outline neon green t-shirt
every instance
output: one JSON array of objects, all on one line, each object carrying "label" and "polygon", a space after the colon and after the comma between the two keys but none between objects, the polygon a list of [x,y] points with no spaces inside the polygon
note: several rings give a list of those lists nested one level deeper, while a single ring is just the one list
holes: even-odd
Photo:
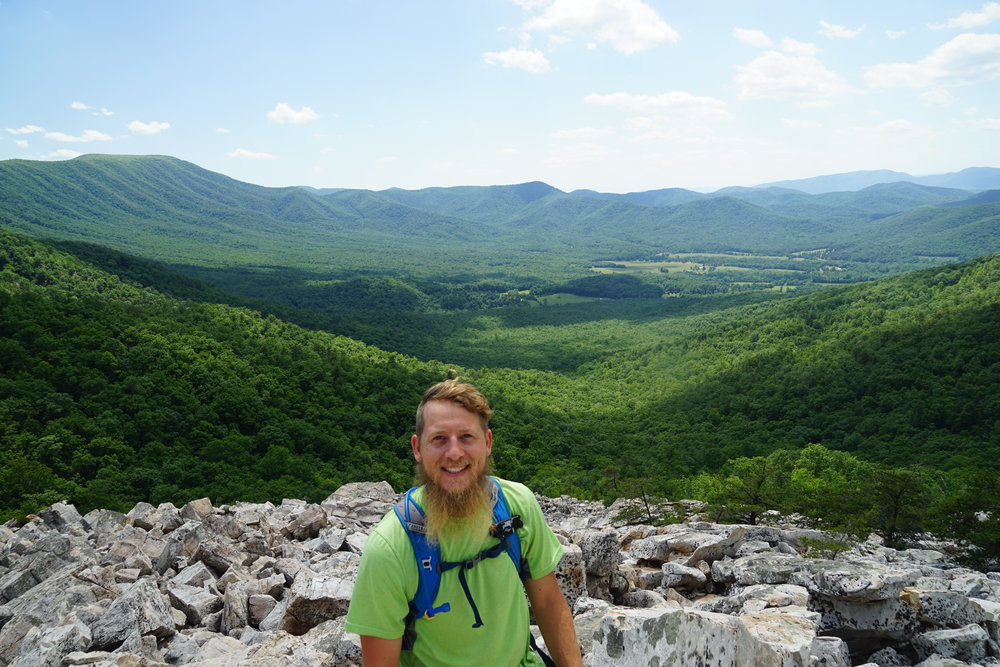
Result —
[{"label": "neon green t-shirt", "polygon": [[[475,616],[458,579],[458,568],[443,573],[435,606],[450,603],[451,610],[415,622],[417,637],[412,651],[402,651],[401,664],[466,667],[479,664],[503,666],[543,664],[529,646],[529,615],[526,597],[513,561],[505,552],[494,558],[485,559],[466,572],[467,583],[483,622],[482,627],[474,628]],[[409,603],[416,593],[419,576],[413,549],[408,536],[394,512],[390,511],[373,530],[367,540],[355,584],[345,626],[348,632],[387,639],[402,637]],[[525,526],[519,530],[522,556],[526,559],[532,578],[539,578],[553,572],[563,554],[562,546],[546,523],[534,494],[523,484],[498,479],[512,514],[520,515]],[[488,535],[475,536],[470,534],[441,540],[442,560],[447,561],[464,561],[499,542]],[[424,496],[420,488],[413,496],[421,504]]]}]

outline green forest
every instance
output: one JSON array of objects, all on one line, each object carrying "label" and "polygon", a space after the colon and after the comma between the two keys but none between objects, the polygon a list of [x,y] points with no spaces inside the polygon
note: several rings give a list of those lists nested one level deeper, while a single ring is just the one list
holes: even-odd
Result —
[{"label": "green forest", "polygon": [[[972,562],[987,563],[1000,552],[1000,256],[985,230],[997,228],[992,205],[941,208],[941,226],[977,227],[983,253],[928,245],[919,252],[956,261],[928,261],[912,255],[884,261],[836,259],[837,250],[787,246],[776,256],[772,238],[746,250],[693,243],[672,250],[698,268],[601,273],[593,269],[683,259],[651,244],[630,257],[598,255],[605,244],[573,225],[581,242],[562,254],[565,230],[541,252],[502,255],[499,247],[450,263],[477,246],[475,229],[434,268],[444,234],[492,222],[525,247],[542,241],[536,218],[525,235],[514,233],[530,208],[586,207],[584,199],[533,184],[494,191],[394,193],[378,231],[349,232],[344,192],[323,196],[289,188],[274,192],[186,168],[175,172],[171,206],[158,213],[153,193],[171,159],[88,158],[82,175],[65,172],[69,163],[2,164],[0,261],[0,520],[16,519],[63,498],[84,510],[210,497],[215,503],[301,498],[317,502],[349,480],[386,480],[401,491],[413,477],[408,442],[418,396],[428,384],[455,374],[479,386],[494,404],[495,470],[542,493],[603,500],[645,496],[704,499],[720,520],[755,522],[768,512],[798,513],[814,524],[862,536],[874,531],[896,546],[928,531],[962,541]],[[242,235],[248,256],[191,236],[220,220],[236,230],[255,215],[281,222],[297,216],[302,237],[271,243],[264,222]],[[835,264],[855,278],[782,290],[748,287],[747,273],[799,269],[800,262],[816,273]],[[74,187],[59,211],[36,182],[46,177]],[[352,240],[336,254],[321,224]],[[900,215],[928,219],[934,210],[921,205]],[[228,188],[249,190],[254,204],[236,200]],[[706,268],[730,266],[747,264],[731,275]],[[118,236],[116,224],[131,226],[132,237]],[[204,219],[200,210],[231,209]],[[417,215],[432,203],[438,217]],[[393,218],[406,229],[390,235]]]}]

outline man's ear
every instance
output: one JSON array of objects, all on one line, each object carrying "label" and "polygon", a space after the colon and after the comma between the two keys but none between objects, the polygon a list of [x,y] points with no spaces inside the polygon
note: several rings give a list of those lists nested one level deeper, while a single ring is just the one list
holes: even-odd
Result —
[{"label": "man's ear", "polygon": [[488,456],[492,450],[492,433],[491,429],[486,429],[486,452]]},{"label": "man's ear", "polygon": [[419,447],[419,438],[415,433],[411,438],[411,446],[415,460],[420,463],[421,457]]}]

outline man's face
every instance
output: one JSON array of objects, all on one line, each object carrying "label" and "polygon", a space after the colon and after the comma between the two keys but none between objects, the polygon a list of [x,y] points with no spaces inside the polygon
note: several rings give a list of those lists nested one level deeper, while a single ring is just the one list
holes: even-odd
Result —
[{"label": "man's face", "polygon": [[427,478],[448,493],[462,493],[481,477],[492,449],[492,431],[484,429],[478,415],[449,400],[431,400],[424,405],[423,412],[424,427],[421,435],[414,435],[410,441],[416,461],[422,465]]}]

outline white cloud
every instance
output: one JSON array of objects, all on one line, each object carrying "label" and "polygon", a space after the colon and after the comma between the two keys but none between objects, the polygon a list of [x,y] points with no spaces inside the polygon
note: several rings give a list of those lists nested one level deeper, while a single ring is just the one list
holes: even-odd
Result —
[{"label": "white cloud", "polygon": [[520,154],[520,150],[516,148],[509,147],[507,148],[503,148],[498,152],[502,155],[516,155]]},{"label": "white cloud", "polygon": [[15,135],[21,135],[45,132],[44,128],[34,125],[26,125],[16,129],[10,128],[5,128],[8,133]]},{"label": "white cloud", "polygon": [[128,129],[135,134],[152,135],[157,134],[170,128],[170,124],[166,122],[153,121],[148,123],[135,120],[128,124]]},{"label": "white cloud", "polygon": [[830,39],[852,39],[861,34],[865,27],[864,25],[855,29],[850,29],[843,26],[829,23],[822,20],[820,22],[821,27],[818,33]]},{"label": "white cloud", "polygon": [[726,119],[730,117],[724,101],[716,98],[696,96],[683,91],[671,91],[653,95],[643,94],[632,94],[621,92],[602,95],[593,92],[584,98],[585,103],[596,106],[606,106],[638,113],[662,113],[677,112],[689,114],[705,119]]},{"label": "white cloud", "polygon": [[228,134],[232,132],[229,129],[221,127],[215,129],[216,133]]},{"label": "white cloud", "polygon": [[20,147],[22,148],[26,148],[29,146],[29,142],[27,140],[21,139],[17,139],[19,140],[14,140],[15,144]]},{"label": "white cloud", "polygon": [[66,160],[75,158],[81,156],[82,153],[69,149],[58,149],[58,150],[43,154],[36,155],[31,159],[44,160]]},{"label": "white cloud", "polygon": [[845,128],[840,131],[844,134],[859,135],[866,135],[875,137],[896,134],[927,134],[927,128],[904,119],[898,119],[887,121],[876,126],[869,127],[865,126],[853,126]]},{"label": "white cloud", "polygon": [[280,103],[276,105],[275,109],[267,113],[267,117],[274,122],[281,124],[289,123],[298,124],[319,120],[320,116],[311,107],[305,106],[300,110],[296,110],[286,103]]},{"label": "white cloud", "polygon": [[573,129],[561,130],[552,133],[552,137],[558,139],[580,140],[585,139],[592,139],[610,134],[613,130],[588,127],[582,127]]},{"label": "white cloud", "polygon": [[112,139],[111,136],[96,130],[86,129],[81,135],[77,136],[70,135],[60,132],[47,132],[44,136],[46,139],[63,142],[74,143],[87,143],[97,141],[108,141]]},{"label": "white cloud", "polygon": [[652,7],[640,0],[553,0],[529,2],[514,0],[528,11],[543,8],[542,13],[530,19],[523,28],[528,32],[551,31],[582,35],[584,39],[609,45],[618,52],[629,55],[653,48],[665,43],[676,43],[680,38],[679,33],[662,19]]},{"label": "white cloud", "polygon": [[973,129],[1000,130],[1000,118],[988,118],[968,122],[967,125]]},{"label": "white cloud", "polygon": [[602,163],[615,156],[615,151],[606,146],[591,142],[580,142],[569,144],[560,144],[551,147],[549,155],[545,160],[546,165],[557,166],[576,166],[586,163]]},{"label": "white cloud", "polygon": [[243,159],[260,160],[271,160],[276,159],[276,156],[263,152],[254,152],[241,148],[231,151],[227,153],[230,157]]},{"label": "white cloud", "polygon": [[1000,78],[1000,34],[985,34],[963,33],[934,50],[931,54],[915,63],[892,63],[863,67],[866,83],[873,88],[920,88],[961,86]]},{"label": "white cloud", "polygon": [[898,39],[904,36],[907,33],[904,31],[888,29],[885,32],[885,34],[889,39],[894,40]]},{"label": "white cloud", "polygon": [[740,28],[733,28],[733,35],[739,41],[744,44],[758,48],[770,48],[775,44],[763,31]]},{"label": "white cloud", "polygon": [[777,47],[782,52],[793,55],[810,56],[815,56],[819,54],[820,50],[815,44],[807,42],[803,42],[789,38],[783,38]]},{"label": "white cloud", "polygon": [[822,124],[816,121],[797,119],[781,118],[781,126],[787,129],[817,129],[822,127]]},{"label": "white cloud", "polygon": [[923,92],[920,96],[927,106],[940,107],[949,107],[953,105],[954,101],[954,96],[946,90],[939,88]]},{"label": "white cloud", "polygon": [[501,52],[487,52],[482,54],[483,61],[491,65],[500,65],[506,68],[522,69],[533,74],[539,74],[549,71],[550,63],[544,54],[538,50],[531,50],[511,48]]},{"label": "white cloud", "polygon": [[94,116],[111,116],[115,113],[105,108],[97,110],[93,107],[78,101],[73,101],[69,107],[75,110],[92,111]]},{"label": "white cloud", "polygon": [[939,24],[928,24],[928,28],[935,30],[950,28],[969,29],[979,27],[1000,20],[1000,3],[994,2],[990,2],[983,5],[981,11],[970,11],[964,12],[958,16]]},{"label": "white cloud", "polygon": [[813,104],[827,102],[830,98],[853,92],[853,87],[843,78],[827,68],[814,54],[815,47],[795,40],[784,40],[781,45],[784,52],[770,49],[746,65],[737,67],[738,72],[734,80],[738,90],[740,99],[757,100],[779,100],[796,99]]}]

